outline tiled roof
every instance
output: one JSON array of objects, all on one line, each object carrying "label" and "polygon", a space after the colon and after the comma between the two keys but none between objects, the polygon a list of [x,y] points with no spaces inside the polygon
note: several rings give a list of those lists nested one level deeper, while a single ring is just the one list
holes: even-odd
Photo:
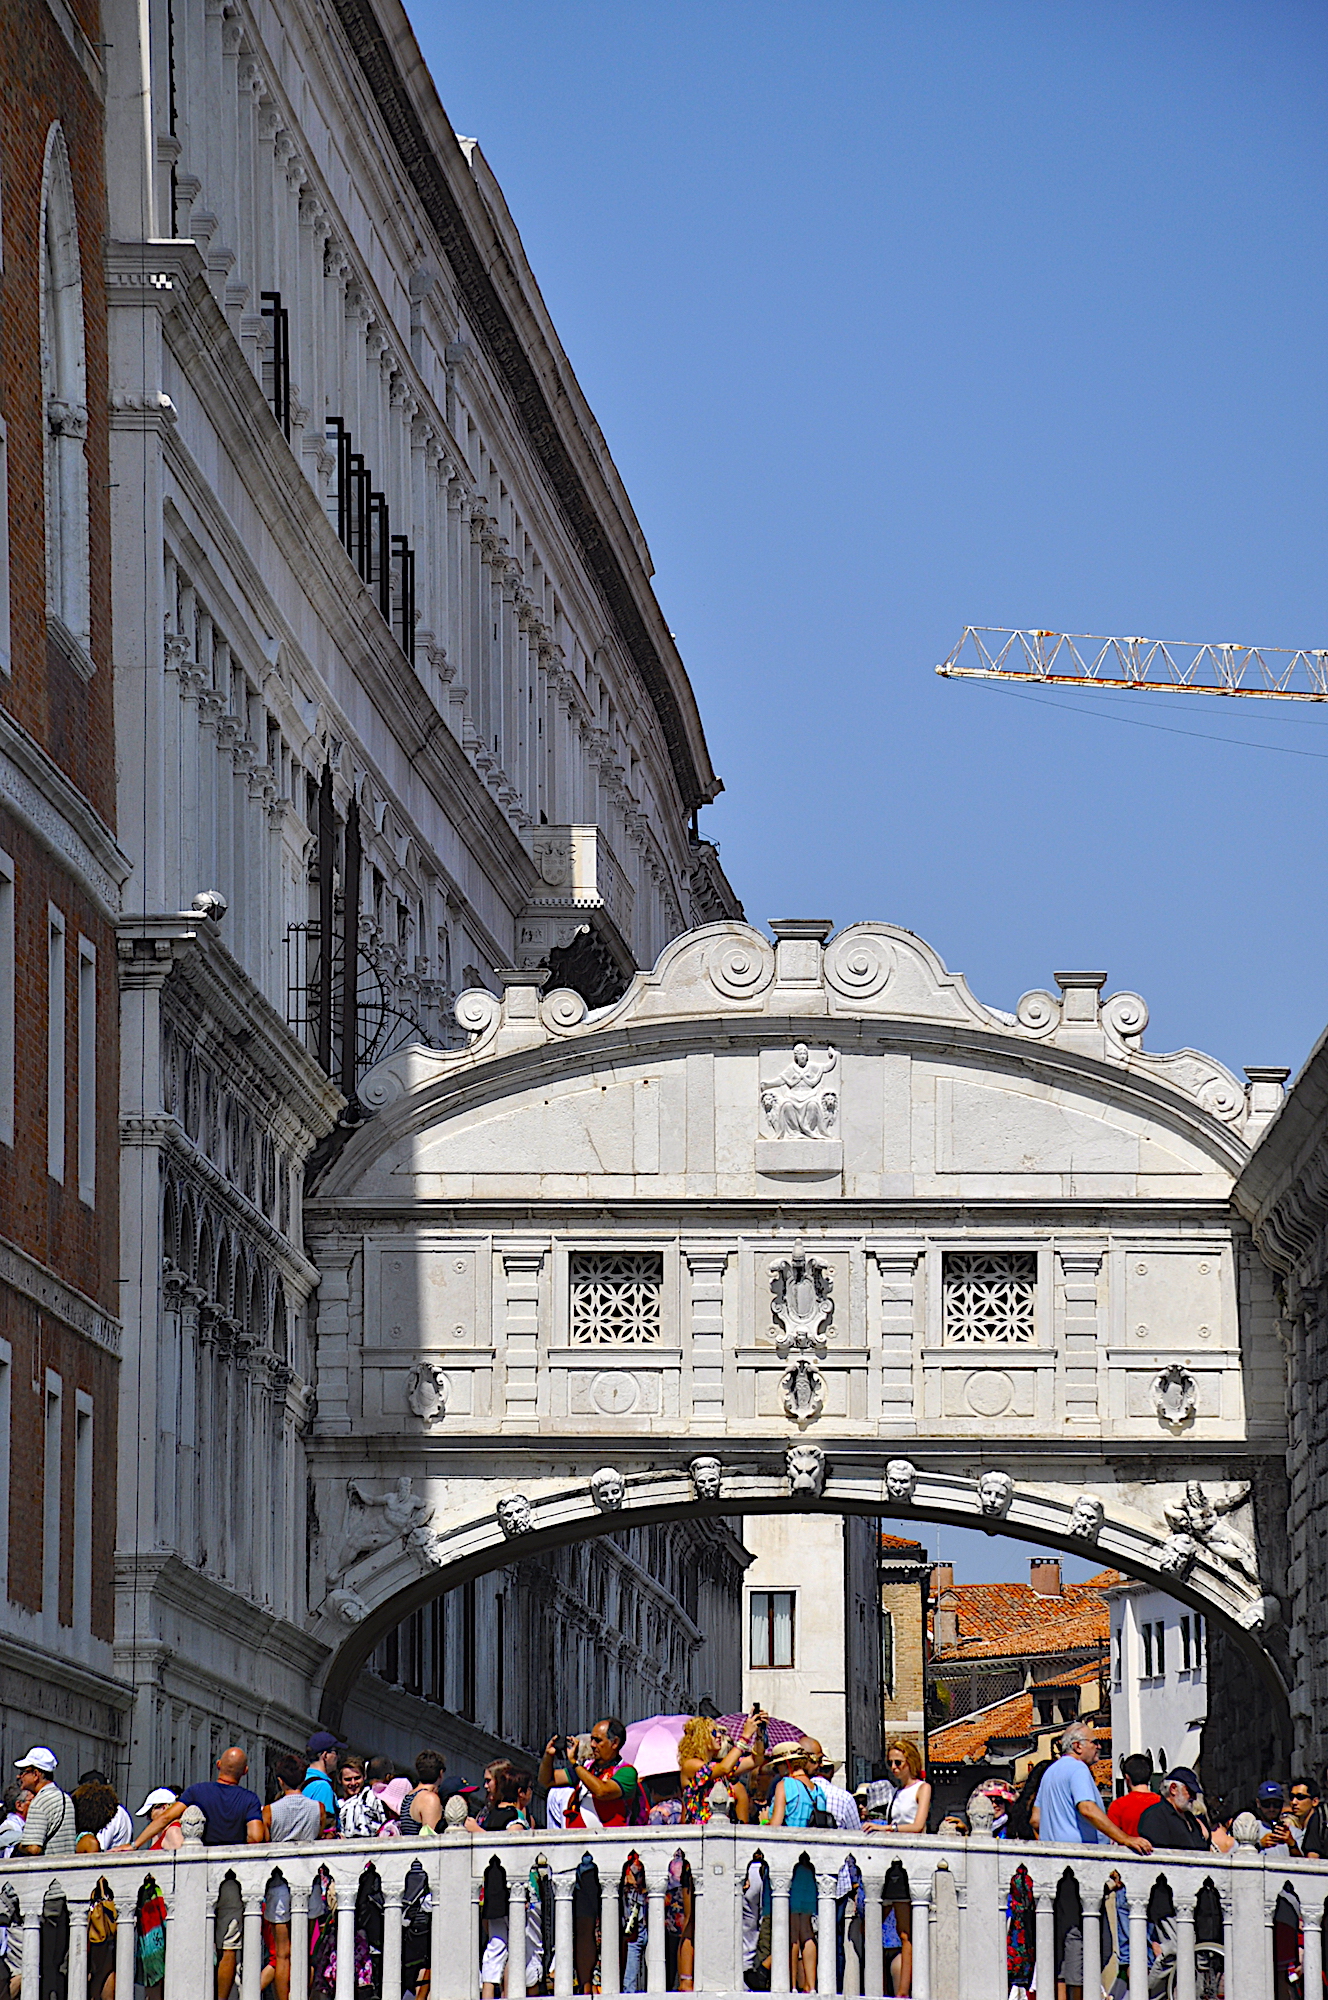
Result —
[{"label": "tiled roof", "polygon": [[895,1551],[922,1554],[922,1545],[915,1540],[898,1537],[882,1533],[879,1538],[879,1545],[882,1551]]},{"label": "tiled roof", "polygon": [[[991,1738],[1025,1737],[1035,1735],[1033,1691],[1029,1689],[987,1709],[928,1733],[928,1753],[935,1762],[948,1763],[980,1760]],[[1087,1685],[1097,1680],[1098,1668],[1091,1663],[1067,1670],[1059,1679],[1058,1685]],[[1109,1742],[1110,1729],[1095,1730],[1101,1742]],[[1110,1776],[1109,1758],[1106,1773]]]},{"label": "tiled roof", "polygon": [[1095,1648],[1108,1642],[1110,1627],[1109,1609],[1101,1592],[1118,1573],[1106,1572],[1084,1584],[1066,1586],[1060,1597],[1047,1597],[1020,1583],[952,1585],[942,1595],[957,1612],[959,1639],[956,1645],[936,1654],[938,1660],[994,1658]]}]

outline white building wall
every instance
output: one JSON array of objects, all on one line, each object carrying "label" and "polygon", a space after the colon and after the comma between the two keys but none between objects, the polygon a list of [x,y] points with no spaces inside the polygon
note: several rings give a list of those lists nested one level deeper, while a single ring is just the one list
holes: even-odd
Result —
[{"label": "white building wall", "polygon": [[[1110,1684],[1113,1759],[1118,1773],[1123,1755],[1147,1753],[1158,1767],[1197,1766],[1207,1706],[1207,1631],[1202,1615],[1144,1584],[1126,1584],[1108,1592],[1111,1624]],[[1146,1643],[1145,1626],[1153,1632],[1151,1663]],[[1159,1627],[1162,1635],[1160,1663],[1156,1635]]]}]

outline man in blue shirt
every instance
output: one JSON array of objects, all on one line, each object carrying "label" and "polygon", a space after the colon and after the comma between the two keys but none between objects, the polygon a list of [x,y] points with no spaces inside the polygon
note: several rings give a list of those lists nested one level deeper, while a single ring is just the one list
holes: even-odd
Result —
[{"label": "man in blue shirt", "polygon": [[337,1801],[331,1780],[339,1768],[339,1753],[348,1747],[330,1731],[318,1730],[309,1738],[307,1748],[309,1763],[302,1788],[304,1795],[314,1799],[325,1809],[327,1825],[335,1835],[338,1825]]},{"label": "man in blue shirt", "polygon": [[[137,1849],[158,1836],[164,1828],[181,1818],[188,1807],[197,1805],[204,1814],[203,1845],[218,1846],[264,1843],[267,1839],[261,1799],[241,1782],[249,1774],[246,1754],[240,1747],[231,1747],[217,1760],[217,1779],[190,1786],[160,1818],[154,1818],[132,1845]],[[217,2000],[228,2000],[235,1979],[242,1942],[243,1902],[234,1875],[227,1875],[220,1884],[215,1911],[215,1946],[217,1953]]]},{"label": "man in blue shirt", "polygon": [[[1151,1843],[1141,1836],[1131,1836],[1108,1819],[1090,1769],[1099,1756],[1095,1732],[1085,1723],[1074,1723],[1061,1736],[1061,1754],[1042,1778],[1032,1816],[1040,1841],[1089,1844],[1111,1841],[1144,1856],[1152,1853]],[[1083,1933],[1071,1912],[1058,1909],[1057,1980],[1064,1982],[1066,2000],[1083,2000]]]}]

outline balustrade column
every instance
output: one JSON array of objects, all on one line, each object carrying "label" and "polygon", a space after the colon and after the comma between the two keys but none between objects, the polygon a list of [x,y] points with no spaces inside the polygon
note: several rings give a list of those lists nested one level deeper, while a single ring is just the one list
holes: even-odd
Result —
[{"label": "balustrade column", "polygon": [[354,1877],[338,1874],[336,1878],[337,1907],[336,1924],[336,1974],[334,1994],[336,2000],[355,2000],[354,1935],[354,1912],[356,1883]]},{"label": "balustrade column", "polygon": [[[117,1923],[115,1947],[115,1991],[127,1995],[134,1992],[134,1957],[137,1891],[132,1884],[122,1888],[117,1904]],[[70,1995],[81,1995],[83,1988],[74,1982],[71,1957]]]},{"label": "balustrade column", "polygon": [[[606,1864],[601,1867],[601,1946],[600,1991],[603,2000],[619,1995],[621,1975],[619,1944],[620,1936],[620,1905],[619,1894],[620,1874]],[[524,1987],[517,1996],[517,2000],[524,2000]]]},{"label": "balustrade column", "polygon": [[930,1878],[931,1864],[928,1859],[924,1864],[928,1872],[927,1884],[919,1890],[911,1886],[911,1897],[913,1928],[913,1961],[912,1990],[915,2000],[931,2000],[931,1939],[930,1924],[932,1883]]},{"label": "balustrade column", "polygon": [[1302,1897],[1303,1949],[1303,1976],[1302,1991],[1305,1996],[1318,2000],[1322,1990],[1323,1955],[1322,1940],[1323,1904],[1309,1900],[1315,1894],[1312,1883],[1309,1897]]},{"label": "balustrade column", "polygon": [[817,1994],[835,1994],[838,1989],[837,1958],[837,1904],[836,1897],[837,1869],[818,1869],[816,1874],[818,1910]]},{"label": "balustrade column", "polygon": [[667,1990],[665,1895],[668,1883],[668,1857],[660,1850],[652,1850],[643,1857],[645,1868],[648,1898],[648,1929],[646,1955],[646,1989],[648,1993],[661,1993]]},{"label": "balustrade column", "polygon": [[1196,2000],[1195,1943],[1195,1894],[1173,1890],[1176,1925],[1176,1955],[1175,2000]]},{"label": "balustrade column", "polygon": [[573,1903],[575,1871],[554,1873],[555,1921],[554,1993],[559,1999],[572,1994],[574,1983],[574,1940]]},{"label": "balustrade column", "polygon": [[1049,1993],[1055,1992],[1055,1936],[1054,1891],[1035,1887],[1035,1962],[1037,1981]]},{"label": "balustrade column", "polygon": [[[526,1907],[528,1884],[524,1874],[514,1870],[508,1880],[508,1955],[505,1986],[507,2000],[526,2000]],[[384,1994],[390,1991],[384,1974]]]},{"label": "balustrade column", "polygon": [[789,1901],[791,1866],[779,1866],[773,1858],[769,1862],[771,1882],[772,1913],[771,1930],[771,1993],[785,1994],[790,1991],[790,1932]]},{"label": "balustrade column", "polygon": [[391,1995],[393,2000],[397,2000],[402,1990],[402,1918],[403,1884],[383,1880],[384,1911],[383,1921],[382,1992],[384,1996]]},{"label": "balustrade column", "polygon": [[1102,1963],[1101,1940],[1101,1926],[1102,1906],[1100,1885],[1094,1881],[1090,1891],[1086,1891],[1081,1883],[1080,1890],[1082,1916],[1084,1987],[1093,1992],[1092,1982],[1096,1977],[1099,1987],[1101,1983],[1100,1970]]},{"label": "balustrade column", "polygon": [[308,2000],[309,1964],[309,1921],[308,1917],[309,1889],[303,1886],[291,1884],[291,1961],[290,2000]]},{"label": "balustrade column", "polygon": [[[87,1964],[89,1907],[86,1902],[81,1900],[69,1903],[68,1988],[71,1995],[80,1996],[87,1992]],[[120,1933],[126,1926],[117,1924],[117,1947]],[[119,1972],[119,1953],[117,1948],[117,1984]]]},{"label": "balustrade column", "polygon": [[1149,1953],[1147,1935],[1147,1892],[1141,1893],[1127,1882],[1127,1894],[1129,1917],[1130,1958],[1128,2000],[1148,2000]]},{"label": "balustrade column", "polygon": [[864,1931],[862,1991],[865,2000],[881,2000],[884,1993],[883,1906],[884,1866],[863,1865],[864,1911]]},{"label": "balustrade column", "polygon": [[44,1886],[30,1882],[26,1900],[21,1903],[23,1942],[21,2000],[40,2000],[41,1911],[45,1893]]},{"label": "balustrade column", "polygon": [[261,1927],[262,1923],[263,1891],[259,1889],[245,1893],[243,1901],[243,1951],[241,1969],[241,2000],[259,2000],[263,1962]]}]

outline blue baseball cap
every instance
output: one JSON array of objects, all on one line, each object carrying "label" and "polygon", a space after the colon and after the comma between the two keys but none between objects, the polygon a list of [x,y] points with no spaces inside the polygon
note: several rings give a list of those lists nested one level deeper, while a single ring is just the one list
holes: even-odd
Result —
[{"label": "blue baseball cap", "polygon": [[1256,1794],[1257,1801],[1262,1804],[1280,1804],[1284,1802],[1284,1790],[1280,1783],[1273,1781],[1265,1781],[1258,1786]]}]

